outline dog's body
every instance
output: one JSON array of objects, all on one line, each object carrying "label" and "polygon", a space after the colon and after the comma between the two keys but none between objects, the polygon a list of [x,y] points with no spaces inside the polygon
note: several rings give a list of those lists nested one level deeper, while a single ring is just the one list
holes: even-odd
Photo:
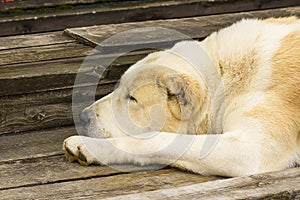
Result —
[{"label": "dog's body", "polygon": [[[300,163],[300,20],[293,17],[286,18],[261,20],[244,20],[212,34],[202,42],[182,42],[177,44],[170,50],[155,53],[151,54],[131,67],[123,76],[118,87],[113,93],[96,102],[84,111],[83,117],[87,122],[88,137],[82,136],[73,136],[65,140],[63,147],[67,156],[70,161],[78,160],[82,164],[100,163],[105,164],[115,163],[160,164],[167,164],[201,174],[207,174],[227,176],[238,176],[283,169]],[[141,135],[127,136],[128,131]],[[126,123],[121,125],[116,123],[125,119]],[[199,56],[195,51],[199,48]],[[106,137],[107,139],[93,137]],[[202,48],[208,56],[203,53]]]}]

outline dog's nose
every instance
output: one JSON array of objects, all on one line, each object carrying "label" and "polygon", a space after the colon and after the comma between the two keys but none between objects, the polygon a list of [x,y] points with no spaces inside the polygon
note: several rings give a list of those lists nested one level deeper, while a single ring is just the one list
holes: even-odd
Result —
[{"label": "dog's nose", "polygon": [[87,110],[83,110],[80,114],[80,117],[79,115],[82,125],[85,127],[89,126],[91,120],[90,119],[88,115],[88,111]]}]

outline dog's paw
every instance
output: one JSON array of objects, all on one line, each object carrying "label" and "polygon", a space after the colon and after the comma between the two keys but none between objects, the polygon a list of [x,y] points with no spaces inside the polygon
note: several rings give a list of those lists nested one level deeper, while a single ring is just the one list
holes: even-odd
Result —
[{"label": "dog's paw", "polygon": [[70,161],[68,162],[76,162],[76,161],[82,165],[86,166],[91,164],[96,163],[96,161],[94,157],[92,155],[87,149],[86,145],[82,139],[81,136],[72,136],[63,141],[63,150],[67,159]]}]

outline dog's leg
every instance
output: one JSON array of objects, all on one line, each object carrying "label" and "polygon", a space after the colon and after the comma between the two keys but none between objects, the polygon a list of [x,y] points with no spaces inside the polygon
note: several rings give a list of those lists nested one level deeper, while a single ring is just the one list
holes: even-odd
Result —
[{"label": "dog's leg", "polygon": [[[207,175],[212,174],[226,176],[236,176],[245,175],[280,169],[282,167],[272,158],[272,153],[277,154],[280,150],[279,146],[277,152],[271,152],[271,155],[262,155],[262,148],[268,148],[267,144],[263,144],[262,134],[260,138],[253,134],[254,137],[249,138],[249,134],[242,131],[234,131],[219,135],[185,135],[162,132],[157,133],[156,135],[147,139],[141,139],[128,137],[118,138],[103,139],[80,136],[73,136],[65,140],[63,149],[70,161],[78,160],[82,164],[100,163],[101,164],[111,164],[132,163],[144,165],[151,164],[168,164],[197,173]],[[270,160],[269,166],[263,165]]]}]

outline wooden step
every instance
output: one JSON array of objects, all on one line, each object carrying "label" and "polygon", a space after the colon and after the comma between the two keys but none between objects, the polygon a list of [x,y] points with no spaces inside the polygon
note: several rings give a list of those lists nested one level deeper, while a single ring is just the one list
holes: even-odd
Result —
[{"label": "wooden step", "polygon": [[[138,46],[139,45],[145,44],[169,42],[177,38],[175,37],[170,39],[170,35],[164,38],[159,35],[163,33],[161,32],[155,33],[155,28],[162,28],[176,31],[184,35],[188,38],[201,40],[213,32],[230,25],[242,19],[249,18],[258,18],[262,19],[270,17],[300,16],[300,6],[296,6],[294,7],[290,7],[279,9],[272,9],[260,11],[243,12],[222,14],[207,16],[178,19],[160,20],[140,22],[116,24],[86,27],[74,28],[65,30],[65,33],[77,40],[103,51],[103,53],[108,52],[115,52],[119,49],[122,49],[123,46],[134,45]],[[118,41],[106,42],[102,42],[117,34],[139,28],[154,28],[152,32],[147,33],[152,35],[147,37],[147,40],[141,36],[132,43],[130,36],[124,35],[124,39],[118,39]],[[135,35],[134,37],[139,37],[139,35]]]},{"label": "wooden step", "polygon": [[175,0],[169,1],[165,0],[139,1],[95,1],[90,0],[85,2],[72,0],[64,1],[57,1],[50,3],[44,0],[26,1],[21,1],[15,0],[14,2],[0,3],[0,25],[1,27],[0,36],[34,33],[49,31],[62,30],[66,28],[106,24],[140,21],[189,17],[201,16],[215,14],[256,10],[285,7],[299,5],[299,0],[282,0],[266,1],[256,0],[252,1],[236,0],[216,0],[212,1],[208,0]]}]

